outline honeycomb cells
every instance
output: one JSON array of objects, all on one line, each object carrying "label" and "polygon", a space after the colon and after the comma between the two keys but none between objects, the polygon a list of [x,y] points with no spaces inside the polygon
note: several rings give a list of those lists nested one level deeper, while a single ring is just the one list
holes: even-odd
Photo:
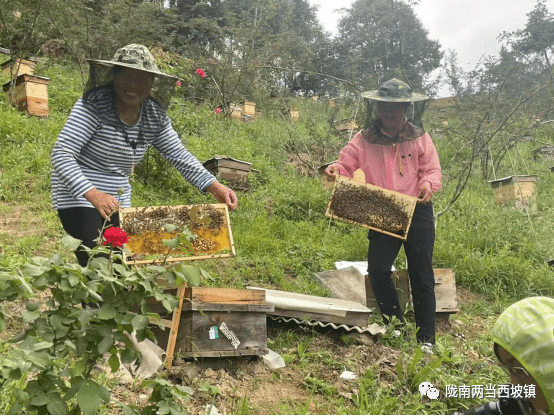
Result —
[{"label": "honeycomb cells", "polygon": [[334,216],[346,219],[361,224],[381,230],[396,233],[404,231],[408,228],[410,219],[404,203],[400,201],[380,190],[370,189],[364,186],[358,186],[345,182],[336,182],[329,207],[330,213]]}]

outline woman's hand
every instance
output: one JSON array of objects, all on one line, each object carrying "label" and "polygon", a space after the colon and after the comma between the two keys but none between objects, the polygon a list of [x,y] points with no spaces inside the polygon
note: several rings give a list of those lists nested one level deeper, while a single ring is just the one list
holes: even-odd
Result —
[{"label": "woman's hand", "polygon": [[218,202],[227,204],[228,209],[232,211],[236,209],[238,205],[238,200],[236,195],[233,190],[223,185],[217,181],[216,181],[209,185],[206,189],[207,192],[211,193]]},{"label": "woman's hand", "polygon": [[334,181],[336,177],[340,176],[340,172],[339,168],[334,165],[329,165],[325,170],[326,177],[328,181]]},{"label": "woman's hand", "polygon": [[427,203],[431,202],[433,192],[431,188],[431,184],[429,182],[425,181],[420,185],[419,194],[419,203]]},{"label": "woman's hand", "polygon": [[102,192],[95,188],[92,188],[83,195],[97,210],[104,219],[109,219],[112,214],[118,210],[119,205],[115,197],[111,195]]}]

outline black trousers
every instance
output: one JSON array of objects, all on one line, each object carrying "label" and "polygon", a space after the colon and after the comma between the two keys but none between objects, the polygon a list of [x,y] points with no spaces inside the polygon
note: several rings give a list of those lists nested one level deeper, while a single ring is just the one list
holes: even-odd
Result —
[{"label": "black trousers", "polygon": [[[100,214],[95,208],[78,207],[57,210],[58,214],[64,229],[69,235],[82,241],[82,245],[91,248],[98,246],[94,240],[98,238],[104,224],[104,220]],[[79,247],[75,252],[79,264],[84,267],[88,264],[89,256],[86,251]],[[119,217],[117,211],[110,216],[111,221],[106,224],[107,226],[111,225],[119,227]]]},{"label": "black trousers", "polygon": [[434,288],[434,273],[432,265],[435,230],[432,204],[417,204],[406,242],[389,235],[373,231],[369,231],[368,270],[371,285],[382,315],[389,317],[395,316],[399,319],[403,320],[401,309],[397,293],[391,277],[391,269],[402,245],[406,254],[414,307],[415,319],[418,328],[417,339],[420,343],[427,342],[434,343],[436,302]]}]

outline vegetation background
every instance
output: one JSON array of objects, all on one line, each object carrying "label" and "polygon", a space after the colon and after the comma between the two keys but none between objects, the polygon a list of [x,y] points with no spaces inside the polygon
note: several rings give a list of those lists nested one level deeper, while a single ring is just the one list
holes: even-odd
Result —
[{"label": "vegetation background", "polygon": [[[466,73],[457,66],[455,53],[443,54],[437,41],[430,41],[408,2],[396,0],[357,0],[339,23],[339,37],[331,38],[322,29],[306,0],[170,1],[167,7],[160,1],[101,0],[0,1],[0,45],[11,50],[11,58],[39,56],[36,74],[49,77],[50,116],[42,120],[20,113],[3,101],[0,106],[0,218],[17,218],[0,230],[0,277],[13,276],[33,257],[60,252],[67,261],[74,261],[71,252],[59,242],[64,233],[50,204],[50,167],[49,152],[87,78],[87,58],[109,59],[118,47],[133,42],[149,45],[162,70],[180,77],[169,113],[187,148],[203,162],[219,154],[251,162],[260,173],[250,175],[251,189],[239,195],[239,208],[230,215],[237,252],[236,259],[201,262],[211,276],[201,282],[206,286],[242,288],[253,285],[315,295],[328,294],[312,279],[315,272],[334,269],[335,260],[364,261],[368,244],[365,230],[325,218],[329,192],[322,190],[316,167],[334,160],[350,137],[340,133],[340,123],[353,119],[362,127],[366,109],[358,94],[393,76],[409,81],[416,91],[435,92],[440,81],[451,85],[456,100],[431,102],[423,120],[438,149],[444,173],[443,190],[436,196],[437,236],[434,265],[455,270],[461,312],[439,331],[437,354],[424,358],[414,341],[385,335],[374,345],[355,345],[353,338],[297,328],[270,328],[270,348],[282,355],[288,368],[269,373],[245,363],[213,375],[207,369],[193,377],[170,371],[163,378],[192,388],[188,401],[177,400],[179,408],[198,413],[209,402],[229,413],[314,413],[449,414],[484,401],[480,398],[444,398],[447,385],[465,386],[507,383],[507,379],[496,366],[489,331],[497,316],[508,304],[531,295],[554,296],[554,273],[548,262],[553,259],[554,193],[550,160],[538,157],[534,150],[554,144],[551,55],[554,47],[554,18],[543,1],[538,1],[522,30],[502,34],[505,46],[499,57],[487,57],[473,70]],[[212,202],[189,185],[153,151],[139,165],[133,185],[133,206],[147,206]],[[533,210],[496,205],[489,180],[523,174],[537,175]],[[107,387],[113,395],[98,408],[98,413],[139,412],[130,403],[146,410],[146,389],[135,382],[122,388],[118,381],[100,372],[91,375],[98,384]],[[8,340],[26,327],[22,312],[30,303],[45,302],[49,292],[37,291],[15,301],[3,297],[2,304],[6,321],[0,346],[3,378],[12,345]],[[18,381],[4,382],[0,395],[0,412],[7,413],[19,399],[18,392],[38,374],[28,369]],[[229,118],[233,103],[253,100],[259,113],[251,123],[241,123]],[[439,401],[422,398],[417,389],[421,381],[431,381],[442,393]],[[350,383],[337,379],[345,368],[357,371],[358,379]],[[443,77],[430,84],[429,73],[443,67]],[[301,119],[293,123],[287,111],[298,107]],[[407,267],[402,252],[395,265],[399,270]],[[201,79],[194,71],[201,67],[207,76]],[[166,413],[176,409],[158,407],[157,412]],[[72,367],[71,360],[56,365]]]}]

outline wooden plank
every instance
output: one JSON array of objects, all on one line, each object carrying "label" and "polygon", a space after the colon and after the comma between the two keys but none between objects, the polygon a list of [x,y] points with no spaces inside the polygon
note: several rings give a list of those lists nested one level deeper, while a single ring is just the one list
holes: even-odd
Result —
[{"label": "wooden plank", "polygon": [[[408,275],[408,271],[396,271],[392,273],[391,278],[395,286],[401,308],[404,310],[407,304],[411,303],[411,295]],[[379,307],[372,289],[369,275],[365,275],[366,306],[375,310],[378,311]]]},{"label": "wooden plank", "polygon": [[251,304],[245,303],[241,304],[213,303],[208,303],[186,302],[183,306],[183,310],[188,311],[200,311],[204,312],[208,311],[229,312],[273,312],[274,306],[266,303],[264,304]]},{"label": "wooden plank", "polygon": [[173,359],[177,338],[177,336],[179,329],[181,314],[183,306],[183,302],[186,289],[186,284],[183,284],[178,290],[178,305],[173,312],[167,348],[166,353],[167,354],[166,367],[171,367]]},{"label": "wooden plank", "polygon": [[[436,300],[436,312],[439,313],[445,312],[450,313],[459,312],[456,289],[455,274],[453,269],[434,269],[435,281],[434,289]],[[412,297],[408,271],[406,270],[397,270],[392,273],[391,277],[396,288],[402,310],[408,305],[413,305],[413,301]],[[366,289],[367,307],[379,308],[371,287],[369,276],[366,276]]]},{"label": "wooden plank", "polygon": [[435,281],[436,311],[439,312],[459,312],[456,287],[455,276],[454,270],[450,269],[434,269],[435,277]]},{"label": "wooden plank", "polygon": [[231,303],[235,304],[239,303],[260,304],[265,303],[265,291],[260,290],[246,289],[222,288],[190,287],[188,287],[186,291],[186,297],[194,302],[213,303]]}]

